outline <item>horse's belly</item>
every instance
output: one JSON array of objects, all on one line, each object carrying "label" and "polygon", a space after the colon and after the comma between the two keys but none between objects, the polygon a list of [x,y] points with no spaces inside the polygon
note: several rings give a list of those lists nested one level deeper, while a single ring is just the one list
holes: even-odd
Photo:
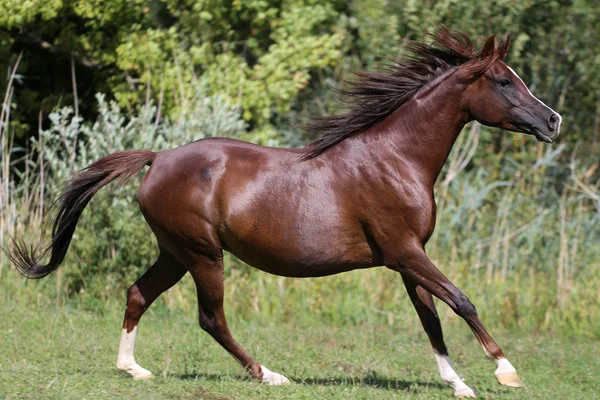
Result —
[{"label": "horse's belly", "polygon": [[284,232],[274,229],[256,227],[254,231],[243,234],[230,231],[223,234],[221,238],[224,248],[249,265],[272,274],[291,277],[313,277],[330,275],[355,269],[366,268],[378,265],[367,242],[356,232],[322,234],[331,230],[325,229],[318,234],[311,235],[309,231],[302,233],[296,231]]},{"label": "horse's belly", "polygon": [[366,256],[364,260],[350,259],[332,259],[313,257],[309,259],[300,259],[290,258],[289,254],[272,254],[258,253],[253,249],[239,248],[230,252],[249,265],[266,272],[276,275],[288,277],[315,277],[326,276],[357,269],[373,267],[374,265]]}]

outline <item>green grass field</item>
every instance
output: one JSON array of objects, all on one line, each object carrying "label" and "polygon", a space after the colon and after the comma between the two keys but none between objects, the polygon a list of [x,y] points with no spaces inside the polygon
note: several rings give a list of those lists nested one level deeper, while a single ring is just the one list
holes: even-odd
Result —
[{"label": "green grass field", "polygon": [[[232,358],[199,328],[194,315],[161,309],[149,311],[141,322],[136,351],[137,361],[156,375],[151,381],[134,381],[114,368],[121,325],[120,310],[104,310],[94,313],[76,308],[51,306],[32,312],[6,303],[0,313],[0,398],[7,399],[343,399],[427,399],[452,398],[452,391],[439,379],[433,355],[416,316],[406,322],[406,328],[373,325],[333,326],[296,324],[274,320],[263,326],[235,315],[230,318],[234,335],[258,361],[272,370],[288,375],[295,383],[282,387],[269,387],[250,380]],[[446,331],[447,341],[459,372],[483,399],[595,399],[600,392],[600,342],[590,339],[569,340],[551,336],[538,336],[531,332],[493,333],[527,385],[526,390],[506,388],[497,384],[493,375],[494,365],[486,359],[470,332],[460,321],[451,321]]]}]

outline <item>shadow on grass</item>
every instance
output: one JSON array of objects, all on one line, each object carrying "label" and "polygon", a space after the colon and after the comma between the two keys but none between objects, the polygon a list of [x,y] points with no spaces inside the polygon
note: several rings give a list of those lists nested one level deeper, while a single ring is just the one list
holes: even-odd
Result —
[{"label": "shadow on grass", "polygon": [[[414,390],[423,387],[439,389],[447,389],[450,387],[438,382],[402,380],[392,378],[372,376],[354,377],[309,378],[299,378],[288,376],[293,383],[307,385],[336,386],[353,386],[366,387],[390,390],[406,390],[410,389]],[[171,374],[170,376],[177,379],[186,380],[200,380],[204,379],[214,381],[219,381],[225,379],[231,379],[252,382],[252,379],[246,375],[221,375],[213,374],[200,373],[196,374]]]},{"label": "shadow on grass", "polygon": [[449,386],[436,382],[432,382],[401,380],[392,378],[378,377],[343,377],[321,378],[314,378],[298,379],[290,377],[294,382],[308,385],[339,386],[345,385],[352,386],[369,387],[373,388],[393,390],[400,390],[415,389],[415,387],[425,387],[441,389],[447,389]]}]

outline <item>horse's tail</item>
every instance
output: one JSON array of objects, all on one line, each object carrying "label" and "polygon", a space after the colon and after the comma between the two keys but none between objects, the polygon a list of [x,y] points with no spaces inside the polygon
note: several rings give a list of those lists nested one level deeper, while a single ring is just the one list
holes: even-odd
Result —
[{"label": "horse's tail", "polygon": [[[57,214],[53,224],[51,243],[44,248],[39,245],[35,247],[28,247],[24,242],[13,240],[12,247],[9,251],[3,249],[7,256],[21,274],[28,278],[36,279],[43,278],[58,268],[63,261],[71,241],[79,219],[84,209],[91,199],[102,187],[115,180],[120,187],[140,172],[143,167],[152,163],[157,154],[149,150],[119,151],[100,159],[74,175],[67,183],[65,188],[56,202],[59,206]],[[50,251],[50,258],[47,264],[40,264],[40,259],[44,256]]]}]

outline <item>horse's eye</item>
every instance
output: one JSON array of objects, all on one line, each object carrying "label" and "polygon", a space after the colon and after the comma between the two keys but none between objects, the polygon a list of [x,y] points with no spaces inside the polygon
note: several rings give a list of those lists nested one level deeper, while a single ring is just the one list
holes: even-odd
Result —
[{"label": "horse's eye", "polygon": [[507,78],[503,78],[502,80],[501,78],[499,82],[500,86],[505,87],[510,86],[512,84],[511,80]]}]

